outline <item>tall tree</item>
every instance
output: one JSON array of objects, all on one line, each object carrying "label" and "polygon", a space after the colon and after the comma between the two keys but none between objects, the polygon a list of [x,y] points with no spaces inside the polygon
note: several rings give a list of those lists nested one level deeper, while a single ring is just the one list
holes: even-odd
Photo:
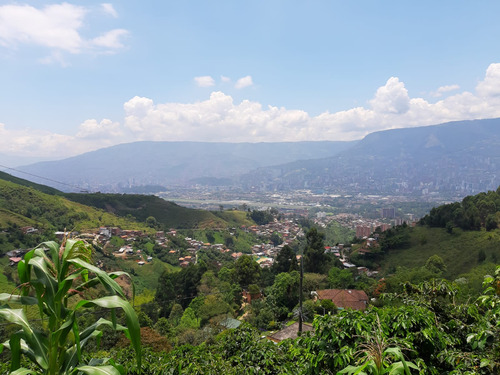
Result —
[{"label": "tall tree", "polygon": [[298,270],[298,265],[295,253],[291,247],[286,244],[278,253],[275,259],[272,269],[273,273],[277,275],[278,274],[284,272],[289,272],[294,270]]},{"label": "tall tree", "polygon": [[244,288],[248,287],[251,284],[257,283],[260,273],[260,266],[251,256],[247,255],[243,255],[239,258],[238,258],[235,264],[236,276],[241,287]]},{"label": "tall tree", "polygon": [[321,273],[325,273],[328,266],[328,258],[325,253],[324,244],[324,234],[317,231],[316,227],[312,227],[306,234],[306,239],[307,243],[306,247],[304,251],[304,268],[306,272]]}]

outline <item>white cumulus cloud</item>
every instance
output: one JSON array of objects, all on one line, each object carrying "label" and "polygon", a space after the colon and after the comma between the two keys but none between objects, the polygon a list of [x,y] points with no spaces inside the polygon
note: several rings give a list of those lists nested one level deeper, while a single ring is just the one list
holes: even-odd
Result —
[{"label": "white cumulus cloud", "polygon": [[102,3],[101,6],[102,10],[107,14],[113,17],[113,18],[117,18],[118,16],[118,14],[111,3]]},{"label": "white cumulus cloud", "polygon": [[194,78],[195,83],[200,87],[210,87],[215,85],[215,80],[210,76],[199,76]]},{"label": "white cumulus cloud", "polygon": [[235,87],[236,89],[240,89],[248,87],[253,85],[252,77],[249,75],[248,75],[237,80]]},{"label": "white cumulus cloud", "polygon": [[478,84],[476,89],[479,95],[485,97],[493,97],[500,96],[500,63],[491,64],[487,69],[485,79]]},{"label": "white cumulus cloud", "polygon": [[435,97],[440,97],[445,93],[458,90],[460,87],[459,85],[455,84],[451,85],[447,85],[439,87],[435,92],[431,92],[431,95]]},{"label": "white cumulus cloud", "polygon": [[419,97],[411,97],[403,82],[393,76],[382,86],[375,90],[373,98],[366,105],[333,113],[327,111],[316,116],[311,116],[305,111],[272,106],[263,107],[259,102],[247,100],[235,102],[231,96],[219,91],[213,92],[207,100],[190,103],[156,103],[151,98],[135,96],[123,104],[124,118],[121,123],[106,119],[100,120],[92,119],[82,122],[75,135],[65,135],[27,129],[14,130],[0,123],[0,151],[16,155],[65,157],[115,144],[140,140],[255,142],[284,141],[351,140],[360,139],[371,132],[389,129],[437,124],[449,121],[500,117],[500,64],[491,64],[487,69],[484,79],[478,83],[475,92],[459,92],[433,103]]},{"label": "white cumulus cloud", "polygon": [[118,122],[114,122],[108,119],[104,119],[99,122],[94,119],[90,119],[85,121],[79,126],[79,130],[75,137],[79,138],[83,138],[116,137],[122,135],[122,132],[120,128],[120,124]]},{"label": "white cumulus cloud", "polygon": [[122,41],[124,36],[128,35],[130,33],[126,30],[122,29],[114,29],[103,34],[91,40],[90,43],[92,46],[101,47],[109,51],[123,48],[124,46]]},{"label": "white cumulus cloud", "polygon": [[[29,5],[12,4],[0,6],[0,46],[11,49],[17,49],[23,46],[39,46],[47,49],[49,56],[39,59],[43,62],[64,62],[62,53],[71,54],[79,54],[92,52],[107,53],[123,47],[122,39],[128,32],[122,29],[111,30],[103,32],[91,38],[84,36],[82,32],[83,26],[88,24],[88,16],[90,12],[90,8],[67,3],[46,5],[39,8]],[[109,13],[114,11],[110,3],[101,6]]]},{"label": "white cumulus cloud", "polygon": [[409,102],[410,100],[407,89],[405,88],[404,83],[399,81],[398,77],[391,77],[384,86],[380,87],[377,91],[374,98],[370,102],[371,105],[374,111],[384,113],[389,113],[402,114],[409,110]]}]

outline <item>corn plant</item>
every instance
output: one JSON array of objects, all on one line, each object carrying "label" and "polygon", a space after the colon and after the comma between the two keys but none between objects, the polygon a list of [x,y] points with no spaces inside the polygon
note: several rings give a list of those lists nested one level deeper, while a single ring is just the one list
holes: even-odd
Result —
[{"label": "corn plant", "polygon": [[[17,326],[21,329],[13,334],[8,341],[0,345],[0,352],[6,346],[12,353],[11,368],[12,374],[92,374],[124,374],[124,369],[110,360],[106,363],[94,361],[84,364],[81,359],[82,350],[90,339],[99,339],[102,335],[101,327],[108,326],[114,329],[123,331],[129,338],[135,351],[137,367],[141,369],[141,354],[140,329],[136,313],[126,299],[122,289],[114,279],[124,272],[107,273],[89,263],[91,259],[92,246],[80,240],[66,239],[60,246],[55,242],[46,242],[25,254],[24,259],[18,263],[18,273],[20,281],[19,294],[0,294],[0,317]],[[111,320],[100,318],[94,323],[82,329],[78,327],[78,315],[90,307],[110,309]],[[84,292],[100,283],[106,290],[107,296],[90,300],[84,299]],[[28,320],[26,310],[28,305],[37,305],[42,324],[35,325],[33,320]],[[126,327],[117,323],[116,308],[123,310],[126,321]],[[22,355],[33,364],[34,371],[20,367]],[[22,305],[22,308],[13,308],[11,304]]]},{"label": "corn plant", "polygon": [[377,319],[378,329],[371,337],[367,337],[366,342],[361,344],[356,356],[360,356],[363,362],[360,366],[349,366],[336,374],[369,375],[367,374],[380,375],[386,374],[391,375],[411,375],[410,368],[418,370],[417,366],[411,362],[405,361],[404,355],[399,347],[390,345],[389,341],[383,334],[379,317],[377,314]]}]

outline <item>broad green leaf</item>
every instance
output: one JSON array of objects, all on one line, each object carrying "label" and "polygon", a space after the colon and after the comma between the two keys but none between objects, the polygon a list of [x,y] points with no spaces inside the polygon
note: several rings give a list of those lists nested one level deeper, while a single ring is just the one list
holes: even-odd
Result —
[{"label": "broad green leaf", "polygon": [[137,362],[139,369],[141,366],[141,351],[140,328],[136,313],[130,304],[126,300],[116,296],[110,296],[104,297],[91,301],[80,301],[74,308],[75,311],[82,307],[96,306],[113,309],[114,308],[120,308],[124,311],[129,335],[137,357]]},{"label": "broad green leaf", "polygon": [[81,366],[76,369],[90,375],[121,375],[119,371],[115,367],[111,366]]},{"label": "broad green leaf", "polygon": [[100,269],[82,260],[78,259],[72,259],[68,261],[90,271],[96,274],[102,284],[110,293],[118,295],[125,299],[125,297],[121,288],[107,273]]},{"label": "broad green leaf", "polygon": [[43,293],[43,300],[50,308],[55,314],[55,297],[57,293],[58,289],[58,284],[57,280],[53,277],[50,271],[44,258],[40,257],[33,257],[29,262],[30,265],[34,267],[35,273],[39,282],[45,287],[45,291]]},{"label": "broad green leaf", "polygon": [[38,302],[37,298],[28,296],[21,296],[12,294],[4,293],[0,293],[0,302],[9,303],[18,303],[24,305],[36,305]]},{"label": "broad green leaf", "polygon": [[30,325],[26,316],[22,309],[18,309],[0,308],[0,316],[10,322],[18,325],[22,327],[24,335],[24,339],[32,350],[35,357],[38,363],[41,367],[46,368],[48,363],[47,352],[46,346],[43,338],[38,332],[34,332]]},{"label": "broad green leaf", "polygon": [[10,373],[10,375],[26,375],[31,374],[36,375],[37,373],[37,372],[23,368],[20,368]]}]

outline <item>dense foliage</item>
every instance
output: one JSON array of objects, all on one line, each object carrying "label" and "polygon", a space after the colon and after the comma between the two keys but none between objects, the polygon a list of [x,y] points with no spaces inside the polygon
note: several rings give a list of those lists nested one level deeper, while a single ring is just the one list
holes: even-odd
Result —
[{"label": "dense foliage", "polygon": [[[354,373],[362,368],[365,374],[408,374],[464,375],[481,374],[497,374],[500,369],[500,266],[495,275],[486,277],[482,294],[478,299],[461,305],[453,301],[459,286],[442,280],[433,280],[416,285],[407,284],[401,294],[385,296],[387,306],[379,308],[372,307],[365,312],[352,310],[342,310],[337,313],[316,317],[313,324],[314,332],[305,334],[294,341],[286,340],[277,345],[262,337],[259,332],[247,325],[220,333],[213,340],[197,346],[185,345],[176,347],[172,351],[156,353],[146,348],[142,369],[143,374],[314,374]],[[137,374],[135,364],[131,361],[130,349],[111,352],[119,358],[129,358],[126,364],[129,374]]]},{"label": "dense foliage", "polygon": [[485,227],[487,231],[497,228],[498,224],[498,218],[500,210],[500,187],[495,191],[490,191],[481,193],[474,196],[467,196],[462,201],[440,206],[432,209],[429,214],[424,217],[421,221],[422,223],[430,226],[446,228],[450,231],[456,226],[465,230],[478,230]]}]

